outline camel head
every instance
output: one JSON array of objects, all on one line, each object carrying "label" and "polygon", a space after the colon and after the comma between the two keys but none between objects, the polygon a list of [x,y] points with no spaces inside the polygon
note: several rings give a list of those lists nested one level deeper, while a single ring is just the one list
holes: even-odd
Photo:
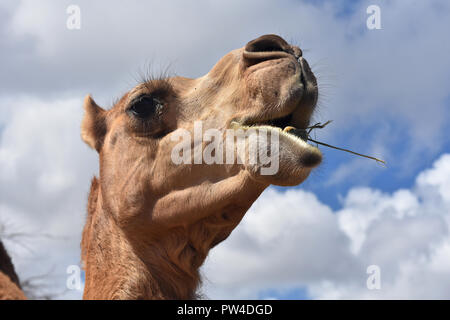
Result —
[{"label": "camel head", "polygon": [[[225,239],[236,226],[251,205],[268,185],[292,186],[301,183],[321,161],[321,152],[306,142],[302,133],[308,125],[318,97],[316,80],[300,48],[289,44],[277,35],[265,35],[247,43],[244,47],[227,53],[206,75],[196,79],[174,77],[149,80],[139,84],[127,93],[109,110],[99,107],[89,95],[84,101],[85,114],[82,124],[82,138],[89,146],[98,151],[100,160],[100,173],[96,189],[96,203],[101,202],[101,211],[110,219],[137,254],[151,257],[140,259],[149,262],[146,269],[159,268],[161,274],[172,273],[171,279],[157,276],[158,290],[161,297],[191,297],[191,293],[183,294],[172,279],[179,278],[196,285],[196,270],[204,260],[210,248]],[[277,162],[272,172],[265,173],[272,163],[250,160],[253,154],[270,154],[270,159]],[[266,139],[252,140],[250,132],[267,135]],[[159,259],[166,261],[157,267],[154,261]],[[239,132],[231,140],[227,140],[232,132]]]}]

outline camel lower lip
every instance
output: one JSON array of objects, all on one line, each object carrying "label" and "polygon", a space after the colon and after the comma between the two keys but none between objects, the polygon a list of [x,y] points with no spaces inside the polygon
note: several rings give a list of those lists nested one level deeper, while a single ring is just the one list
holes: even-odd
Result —
[{"label": "camel lower lip", "polygon": [[288,137],[290,139],[295,141],[300,147],[310,149],[314,149],[320,153],[319,149],[312,145],[307,142],[307,134],[305,129],[298,129],[291,126],[287,126],[283,129],[279,127],[268,125],[243,125],[235,121],[232,121],[230,127],[233,129],[241,129],[245,130],[252,129],[265,129],[273,132],[274,131],[278,132],[282,136]]}]

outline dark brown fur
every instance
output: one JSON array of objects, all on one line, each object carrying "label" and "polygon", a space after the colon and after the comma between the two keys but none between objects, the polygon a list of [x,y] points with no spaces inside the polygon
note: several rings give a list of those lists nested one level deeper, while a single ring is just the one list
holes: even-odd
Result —
[{"label": "dark brown fur", "polygon": [[8,300],[27,299],[21,289],[19,279],[16,273],[10,257],[7,252],[2,242],[0,240],[0,300]]}]

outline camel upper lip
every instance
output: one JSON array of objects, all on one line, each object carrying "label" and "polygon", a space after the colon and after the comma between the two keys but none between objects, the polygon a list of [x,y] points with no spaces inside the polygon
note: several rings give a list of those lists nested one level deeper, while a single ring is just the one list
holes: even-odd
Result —
[{"label": "camel upper lip", "polygon": [[294,53],[293,49],[285,40],[277,35],[271,34],[267,34],[269,35],[264,35],[247,43],[248,44],[244,47],[243,56],[248,66],[254,65],[264,61],[276,59],[292,57]]},{"label": "camel upper lip", "polygon": [[244,50],[243,55],[244,58],[251,62],[251,65],[255,65],[255,64],[269,60],[271,60],[283,58],[288,58],[292,56],[291,54],[283,51],[270,51],[252,52]]},{"label": "camel upper lip", "polygon": [[236,122],[244,127],[255,126],[267,126],[279,129],[289,135],[293,135],[305,141],[307,140],[307,136],[305,128],[294,128],[294,122],[293,115],[297,108],[301,108],[304,104],[309,102],[315,105],[315,98],[311,99],[314,88],[311,83],[313,76],[308,74],[309,68],[306,61],[302,57],[302,51],[297,47],[293,47],[282,38],[274,34],[270,34],[262,36],[247,43],[243,50],[243,59],[246,67],[251,67],[259,64],[265,61],[279,59],[295,59],[301,69],[299,80],[305,89],[302,98],[302,103],[300,103],[292,110],[290,106],[286,109],[274,114],[268,114],[265,112],[259,115],[254,115],[243,118]]}]

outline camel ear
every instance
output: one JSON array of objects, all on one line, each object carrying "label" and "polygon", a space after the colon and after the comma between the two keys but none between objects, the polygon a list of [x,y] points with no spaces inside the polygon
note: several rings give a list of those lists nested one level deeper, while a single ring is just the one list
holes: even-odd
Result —
[{"label": "camel ear", "polygon": [[106,134],[106,111],[97,105],[90,95],[87,95],[84,100],[84,107],[85,113],[82,121],[81,128],[81,136],[84,142],[92,148],[99,152],[103,144],[104,138]]}]

